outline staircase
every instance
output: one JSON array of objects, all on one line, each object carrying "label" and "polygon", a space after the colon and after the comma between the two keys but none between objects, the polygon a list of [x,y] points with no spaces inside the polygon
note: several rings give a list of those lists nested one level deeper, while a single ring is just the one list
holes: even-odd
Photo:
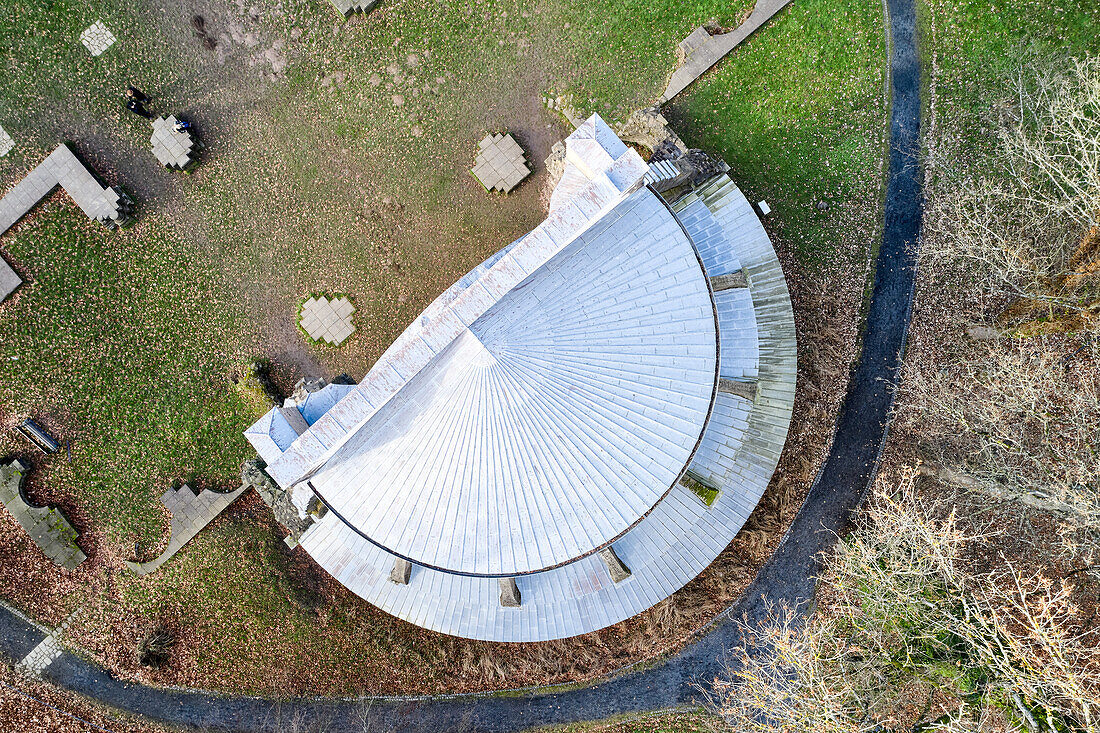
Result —
[{"label": "staircase", "polygon": [[346,18],[355,12],[364,13],[368,13],[372,10],[379,4],[380,0],[330,0],[335,8]]}]

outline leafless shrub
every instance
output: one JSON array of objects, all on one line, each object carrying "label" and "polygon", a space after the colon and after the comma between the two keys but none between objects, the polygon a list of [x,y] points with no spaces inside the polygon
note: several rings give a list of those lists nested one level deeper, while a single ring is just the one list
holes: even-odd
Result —
[{"label": "leafless shrub", "polygon": [[837,635],[835,630],[822,628],[812,631],[800,623],[796,614],[789,609],[774,609],[771,623],[759,629],[744,628],[745,635],[753,640],[754,653],[745,655],[729,680],[716,683],[717,708],[731,729],[751,733],[765,733],[795,731],[820,731],[824,733],[859,733],[875,729],[874,721],[863,721],[861,692],[847,672],[847,660],[837,654],[831,640]]},{"label": "leafless shrub", "polygon": [[171,631],[165,626],[158,626],[147,632],[138,643],[136,650],[136,655],[140,665],[152,669],[158,670],[167,665],[171,657],[171,652],[176,642],[175,638]]},{"label": "leafless shrub", "polygon": [[977,172],[957,150],[943,149],[933,168],[940,172],[933,183],[921,256],[926,263],[945,266],[983,290],[1009,295],[1014,300],[1003,316],[1006,321],[1027,324],[1025,330],[1070,331],[1093,327],[1100,312],[1098,293],[1100,276],[1100,57],[1075,62],[1064,72],[1030,69],[1020,72],[1011,89],[1012,99],[993,123],[997,151]]},{"label": "leafless shrub", "polygon": [[363,699],[356,704],[353,716],[352,726],[347,733],[393,733],[394,727],[378,720],[372,713],[374,702],[369,699]]},{"label": "leafless shrub", "polygon": [[901,399],[914,413],[928,465],[924,471],[958,487],[981,490],[998,498],[1013,498],[1035,508],[1056,512],[1075,529],[1100,537],[1100,351],[1094,339],[1077,343],[1061,337],[1045,336],[1028,339],[977,343],[962,348],[960,354],[930,368],[908,370]]},{"label": "leafless shrub", "polygon": [[1023,575],[1008,566],[997,576],[973,573],[963,559],[967,547],[988,539],[988,532],[964,532],[954,514],[941,505],[922,501],[912,490],[912,474],[894,492],[880,485],[862,523],[847,540],[841,542],[823,580],[822,594],[827,600],[806,625],[789,612],[774,612],[771,623],[759,629],[743,629],[750,643],[738,666],[716,688],[719,712],[735,730],[760,732],[821,731],[843,733],[915,727],[956,732],[985,729],[991,719],[1003,719],[1006,729],[1095,731],[1100,724],[1100,654],[1093,631],[1078,631],[1070,583]]},{"label": "leafless shrub", "polygon": [[332,733],[336,728],[333,723],[331,710],[325,710],[316,705],[308,707],[298,703],[288,702],[276,702],[267,712],[266,720],[261,724],[260,729],[274,733]]}]

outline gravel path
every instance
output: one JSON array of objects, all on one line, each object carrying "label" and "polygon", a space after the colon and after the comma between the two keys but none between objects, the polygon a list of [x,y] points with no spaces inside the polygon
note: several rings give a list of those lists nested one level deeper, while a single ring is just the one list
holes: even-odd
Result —
[{"label": "gravel path", "polygon": [[[696,685],[722,672],[726,651],[739,645],[739,631],[729,618],[744,618],[753,625],[767,618],[766,602],[806,606],[813,593],[820,555],[846,525],[869,485],[885,438],[909,322],[922,203],[920,157],[920,69],[916,43],[915,0],[888,0],[892,46],[892,97],[890,153],[884,231],[862,349],[839,420],[834,445],[801,510],[781,544],[744,595],[697,642],[659,664],[578,689],[517,695],[360,701],[300,700],[279,703],[263,699],[151,688],[114,680],[101,668],[66,651],[44,674],[47,680],[115,707],[167,722],[236,731],[285,731],[290,723],[331,724],[337,730],[443,731],[447,730],[504,731],[694,704],[699,697]],[[18,662],[45,634],[5,608],[0,608],[0,654]]]}]

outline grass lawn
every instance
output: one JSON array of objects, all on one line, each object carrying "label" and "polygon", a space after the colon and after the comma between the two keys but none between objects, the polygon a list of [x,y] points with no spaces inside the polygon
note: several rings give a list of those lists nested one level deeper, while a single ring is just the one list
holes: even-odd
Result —
[{"label": "grass lawn", "polygon": [[35,415],[65,442],[66,451],[48,460],[33,459],[43,469],[34,477],[46,496],[56,492],[73,497],[87,522],[108,534],[109,540],[155,543],[163,530],[154,492],[177,478],[213,487],[224,486],[248,452],[233,435],[248,425],[249,406],[229,381],[238,360],[234,335],[241,325],[239,310],[218,308],[217,294],[209,291],[203,267],[150,223],[143,222],[119,236],[80,216],[69,200],[52,202],[15,234],[5,238],[6,252],[18,263],[40,263],[31,282],[3,316],[2,410],[9,415]]},{"label": "grass lawn", "polygon": [[1009,80],[1018,76],[1028,77],[1028,64],[1060,63],[1072,58],[1100,54],[1100,6],[1090,0],[1052,0],[1048,2],[1032,2],[1028,0],[965,0],[958,2],[943,0],[926,0],[920,6],[926,71],[934,85],[935,145],[950,139],[962,153],[979,165],[995,140],[991,136],[987,118],[994,104],[1010,93]]},{"label": "grass lawn", "polygon": [[[268,692],[423,692],[517,686],[598,673],[660,649],[710,612],[703,606],[683,617],[672,604],[582,641],[511,650],[443,637],[393,619],[312,571],[282,545],[267,509],[254,497],[243,499],[160,571],[140,580],[121,570],[122,560],[155,554],[168,526],[157,499],[173,480],[225,490],[237,486],[240,461],[252,454],[240,431],[267,408],[236,388],[231,377],[252,357],[268,356],[284,389],[304,375],[360,377],[411,319],[457,277],[542,220],[543,159],[569,129],[541,103],[546,94],[571,94],[576,108],[618,119],[658,97],[675,62],[675,43],[708,19],[733,27],[750,2],[439,2],[396,0],[345,24],[324,0],[182,5],[102,0],[78,5],[15,0],[0,22],[0,53],[6,60],[0,122],[18,144],[0,163],[0,182],[10,184],[66,139],[111,183],[122,183],[138,202],[138,223],[116,234],[87,221],[65,195],[57,195],[0,239],[0,248],[28,283],[0,308],[0,426],[33,414],[72,451],[33,460],[32,496],[61,504],[82,531],[91,560],[69,577],[34,556],[10,531],[0,531],[0,594],[49,624],[85,604],[71,637],[121,674],[157,682]],[[776,212],[767,222],[796,278],[792,285],[803,321],[842,322],[831,336],[842,343],[854,332],[867,249],[876,241],[885,114],[881,4],[870,0],[800,0],[676,101],[668,113],[689,144],[723,155],[752,199],[767,198]],[[166,172],[148,151],[146,123],[122,110],[119,93],[129,81],[153,96],[155,112],[183,112],[209,146],[193,176]],[[525,146],[536,173],[508,197],[488,195],[467,173],[482,135],[508,129]],[[305,343],[293,321],[298,305],[307,293],[348,293],[355,299],[358,331],[339,349]],[[139,669],[132,651],[142,635],[157,623],[170,626],[180,639],[171,664],[157,673]],[[81,29],[101,18],[120,40],[95,60],[76,41]],[[27,450],[7,429],[0,436],[0,455]],[[728,563],[707,577],[749,575]],[[826,303],[801,295],[817,291],[842,293]],[[804,381],[826,391],[820,374]],[[810,433],[793,439],[824,445]],[[851,349],[837,357],[842,373]]]},{"label": "grass lawn", "polygon": [[735,50],[733,55],[672,102],[670,116],[689,145],[718,153],[733,169],[731,174],[752,201],[767,200],[775,213],[767,220],[771,230],[794,255],[798,263],[814,271],[837,263],[863,259],[878,230],[884,145],[885,45],[881,4],[859,0],[797,0],[750,43]]},{"label": "grass lawn", "polygon": [[716,718],[695,713],[679,712],[675,713],[659,713],[598,722],[577,724],[561,727],[538,728],[538,733],[713,733],[721,722]]}]

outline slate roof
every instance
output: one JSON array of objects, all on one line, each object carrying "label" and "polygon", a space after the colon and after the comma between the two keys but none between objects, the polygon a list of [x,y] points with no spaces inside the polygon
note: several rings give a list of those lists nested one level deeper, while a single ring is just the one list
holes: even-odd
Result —
[{"label": "slate roof", "polygon": [[627,150],[589,181],[589,185],[553,212],[542,224],[513,244],[502,255],[491,258],[492,264],[481,266],[443,294],[398,339],[375,364],[356,389],[319,420],[267,469],[273,480],[288,488],[319,471],[347,440],[462,332],[502,297],[543,266],[585,230],[604,219],[605,214],[620,203],[629,190],[638,187],[647,167],[635,151]]},{"label": "slate roof", "polygon": [[[273,408],[245,431],[245,436],[256,449],[262,459],[267,463],[271,463],[278,459],[298,438],[298,434],[278,408]],[[354,385],[328,384],[318,391],[309,393],[301,404],[295,406],[301,414],[307,425],[312,425],[319,419],[333,406],[354,389]]]},{"label": "slate roof", "polygon": [[420,564],[466,573],[512,575],[554,566],[592,552],[634,525],[676,482],[700,439],[715,390],[717,349],[713,308],[705,276],[691,244],[665,205],[651,191],[641,188],[461,331],[311,477],[313,491],[353,526],[394,553]]}]

